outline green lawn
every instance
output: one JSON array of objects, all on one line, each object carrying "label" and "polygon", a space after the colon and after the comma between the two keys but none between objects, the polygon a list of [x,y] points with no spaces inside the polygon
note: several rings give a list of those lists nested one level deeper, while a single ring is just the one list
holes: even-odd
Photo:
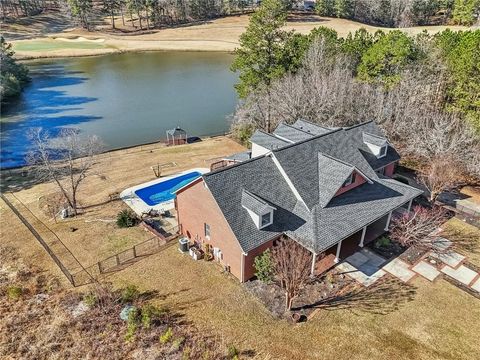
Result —
[{"label": "green lawn", "polygon": [[234,279],[221,273],[219,267],[202,261],[196,262],[178,252],[176,247],[170,247],[162,252],[143,260],[109,278],[118,285],[133,283],[145,290],[158,291],[157,302],[175,308],[185,315],[185,320],[193,323],[199,327],[218,334],[226,343],[232,343],[244,350],[250,350],[260,358],[289,359],[477,359],[480,348],[478,337],[480,330],[480,301],[440,278],[433,284],[418,276],[410,286],[389,281],[367,290],[361,295],[324,308],[306,323],[295,325],[276,319]]},{"label": "green lawn", "polygon": [[15,51],[50,51],[68,49],[99,49],[107,47],[104,44],[85,41],[74,42],[62,41],[50,39],[44,40],[33,40],[17,42],[13,42],[13,47]]}]

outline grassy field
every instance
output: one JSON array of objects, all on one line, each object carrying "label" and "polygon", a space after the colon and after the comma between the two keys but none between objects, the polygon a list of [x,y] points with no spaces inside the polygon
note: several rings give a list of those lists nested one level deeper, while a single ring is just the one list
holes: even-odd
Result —
[{"label": "grassy field", "polygon": [[59,50],[82,49],[104,49],[106,48],[105,44],[85,41],[72,42],[55,40],[56,39],[43,39],[45,40],[25,41],[19,41],[14,44],[14,50],[18,52],[31,51],[39,52],[40,51],[54,51]]},{"label": "grassy field", "polygon": [[[146,34],[117,35],[108,29],[108,23],[97,31],[93,33],[80,29],[65,29],[58,27],[53,28],[50,33],[46,34],[44,25],[41,32],[36,33],[31,31],[32,26],[25,26],[25,36],[30,39],[13,43],[18,58],[56,57],[96,55],[120,51],[184,50],[197,51],[233,51],[239,44],[239,37],[245,30],[249,20],[248,15],[221,18],[198,24],[182,27],[153,30]],[[324,26],[336,30],[340,36],[344,36],[363,27],[372,33],[378,30],[390,31],[390,28],[381,28],[343,19],[322,17],[311,14],[307,15],[290,15],[285,30],[293,30],[305,34],[310,32],[313,28]],[[70,38],[80,36],[87,38],[105,38],[104,47],[92,48],[85,44],[79,44],[77,48],[70,44],[65,44],[60,40],[45,40],[45,35],[52,37],[63,37]],[[422,27],[402,28],[402,30],[410,34],[416,34],[426,30],[429,34],[444,30],[447,26],[424,26]],[[21,26],[17,26],[14,33],[13,40],[22,36]],[[447,27],[456,30],[467,28],[461,26],[449,26]],[[119,20],[116,25],[121,26]]]},{"label": "grassy field", "polygon": [[[14,195],[39,219],[58,235],[68,248],[78,259],[81,264],[86,267],[150,238],[152,234],[139,227],[124,229],[118,228],[115,223],[116,215],[127,206],[121,200],[109,201],[109,194],[119,193],[128,187],[155,179],[154,173],[150,167],[159,164],[174,162],[177,165],[163,170],[163,176],[196,167],[209,167],[210,163],[219,157],[242,151],[244,148],[227,137],[209,138],[197,143],[172,147],[167,147],[159,143],[106,153],[97,157],[96,162],[79,193],[79,200],[86,212],[80,216],[55,223],[52,217],[41,208],[41,199],[54,195],[57,190],[55,185],[51,183],[38,184],[28,183],[22,191],[15,191]],[[7,186],[18,182],[19,178],[16,173],[2,172],[2,183]],[[6,234],[7,238],[12,235]]]},{"label": "grassy field", "polygon": [[[158,303],[179,309],[189,321],[209,332],[215,332],[224,336],[227,342],[235,342],[244,350],[251,350],[261,358],[286,359],[465,359],[477,359],[480,348],[478,337],[480,330],[480,311],[479,300],[441,279],[432,283],[420,277],[415,278],[411,285],[400,284],[391,280],[367,290],[360,296],[333,304],[318,311],[312,319],[303,324],[293,325],[283,320],[277,320],[235,280],[224,274],[213,263],[195,262],[173,248],[169,248],[110,277],[118,287],[133,282],[145,290],[156,290],[159,295]],[[448,226],[462,232],[480,234],[479,230],[453,219]],[[480,239],[478,235],[476,255],[470,257],[479,266],[478,248]]]}]

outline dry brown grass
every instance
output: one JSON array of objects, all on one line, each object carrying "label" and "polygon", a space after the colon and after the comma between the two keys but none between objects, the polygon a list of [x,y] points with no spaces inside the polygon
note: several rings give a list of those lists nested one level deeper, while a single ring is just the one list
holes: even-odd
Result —
[{"label": "dry brown grass", "polygon": [[476,203],[480,204],[480,187],[466,186],[461,189],[461,193],[462,193],[468,196],[470,201],[476,202]]},{"label": "dry brown grass", "polygon": [[[17,57],[22,58],[78,56],[95,55],[123,51],[181,50],[198,51],[233,51],[239,44],[239,37],[245,30],[249,20],[249,15],[243,15],[216,19],[202,24],[175,28],[170,28],[153,31],[152,33],[140,35],[118,35],[102,32],[89,33],[84,30],[78,29],[52,34],[55,37],[74,37],[81,36],[93,38],[105,38],[105,48],[95,49],[78,49],[68,48],[66,43],[64,49],[35,51],[17,51]],[[363,27],[372,32],[379,30],[389,31],[393,29],[375,27],[344,19],[319,17],[315,15],[301,16],[291,15],[286,27],[287,30],[295,30],[304,34],[309,33],[313,28],[324,26],[336,30],[340,36],[345,36],[349,33]],[[416,34],[424,30],[433,33],[444,30],[448,26],[425,26],[401,29],[410,34]],[[449,26],[455,30],[467,28],[459,26]],[[34,39],[24,41],[33,43],[40,40]]]},{"label": "dry brown grass", "polygon": [[[134,265],[110,277],[117,286],[133,282],[145,290],[156,290],[160,294],[157,303],[178,309],[188,319],[201,328],[224,336],[227,342],[234,340],[243,348],[252,349],[259,357],[268,356],[275,359],[463,359],[476,359],[480,348],[477,337],[480,330],[480,308],[478,300],[443,280],[432,283],[417,276],[411,287],[392,282],[382,285],[380,289],[372,289],[372,296],[353,297],[339,306],[324,306],[312,319],[303,324],[293,325],[283,320],[277,320],[234,279],[222,273],[213,263],[195,262],[180,253],[173,247]],[[405,291],[414,296],[412,300],[405,298]]]},{"label": "dry brown grass", "polygon": [[[86,212],[80,216],[55,223],[51,217],[40,207],[39,199],[43,197],[56,192],[56,186],[52,183],[46,183],[34,185],[29,188],[15,192],[15,196],[23,203],[60,238],[78,259],[81,264],[86,267],[150,238],[151,234],[140,227],[122,229],[117,227],[114,221],[119,211],[127,206],[119,200],[109,202],[109,194],[121,191],[131,186],[155,179],[154,173],[149,167],[158,163],[176,162],[177,166],[168,168],[163,171],[162,175],[166,175],[197,167],[209,167],[210,159],[232,154],[245,149],[227,137],[215,137],[191,144],[172,147],[167,147],[162,144],[154,144],[116,151],[100,155],[91,171],[91,175],[86,179],[79,192],[79,202],[86,207]],[[6,233],[5,237],[13,241],[15,237],[10,233]],[[4,220],[7,224],[10,218]],[[73,233],[71,228],[76,228]]]}]

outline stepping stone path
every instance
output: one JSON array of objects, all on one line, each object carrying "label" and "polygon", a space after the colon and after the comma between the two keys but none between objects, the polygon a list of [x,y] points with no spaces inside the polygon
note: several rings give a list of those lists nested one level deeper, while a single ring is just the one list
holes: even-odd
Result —
[{"label": "stepping stone path", "polygon": [[462,255],[455,252],[451,250],[448,251],[444,253],[441,253],[431,252],[431,256],[439,260],[445,264],[453,268],[456,268],[464,259],[465,261],[465,256]]},{"label": "stepping stone path", "polygon": [[480,293],[480,278],[475,282],[473,282],[475,283],[471,285],[471,288],[476,291]]},{"label": "stepping stone path", "polygon": [[402,281],[407,282],[411,279],[416,275],[416,273],[410,270],[408,264],[398,258],[396,258],[384,266],[383,267],[382,269],[385,270]]},{"label": "stepping stone path", "polygon": [[337,269],[344,273],[358,282],[364,286],[368,287],[384,276],[386,272],[378,268],[377,271],[371,275],[368,275],[361,271],[357,268],[347,262],[343,262],[337,265]]},{"label": "stepping stone path", "polygon": [[445,266],[441,271],[445,274],[462,283],[465,285],[469,286],[472,281],[478,276],[478,273],[470,269],[463,265],[462,265],[456,269],[454,269],[449,266]]},{"label": "stepping stone path", "polygon": [[410,269],[427,279],[431,281],[435,280],[440,274],[436,267],[433,266],[427,262],[423,260],[416,265]]}]

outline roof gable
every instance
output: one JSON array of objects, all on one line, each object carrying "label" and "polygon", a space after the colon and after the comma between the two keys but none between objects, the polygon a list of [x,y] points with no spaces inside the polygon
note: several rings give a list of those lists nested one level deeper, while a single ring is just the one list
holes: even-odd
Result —
[{"label": "roof gable", "polygon": [[258,215],[264,214],[272,210],[276,210],[277,209],[266,201],[248,191],[243,189],[241,197],[241,205],[246,208]]},{"label": "roof gable", "polygon": [[292,126],[296,128],[311,134],[314,135],[322,135],[330,132],[336,129],[330,129],[310,122],[302,119],[298,119]]},{"label": "roof gable", "polygon": [[283,147],[290,144],[289,142],[280,139],[275,136],[265,132],[261,130],[256,130],[250,139],[250,142],[256,144],[265,148],[269,150],[271,150]]},{"label": "roof gable", "polygon": [[314,135],[305,131],[299,129],[289,125],[282,123],[277,126],[278,127],[274,130],[273,134],[278,137],[280,137],[294,143],[308,139],[313,137]]}]

